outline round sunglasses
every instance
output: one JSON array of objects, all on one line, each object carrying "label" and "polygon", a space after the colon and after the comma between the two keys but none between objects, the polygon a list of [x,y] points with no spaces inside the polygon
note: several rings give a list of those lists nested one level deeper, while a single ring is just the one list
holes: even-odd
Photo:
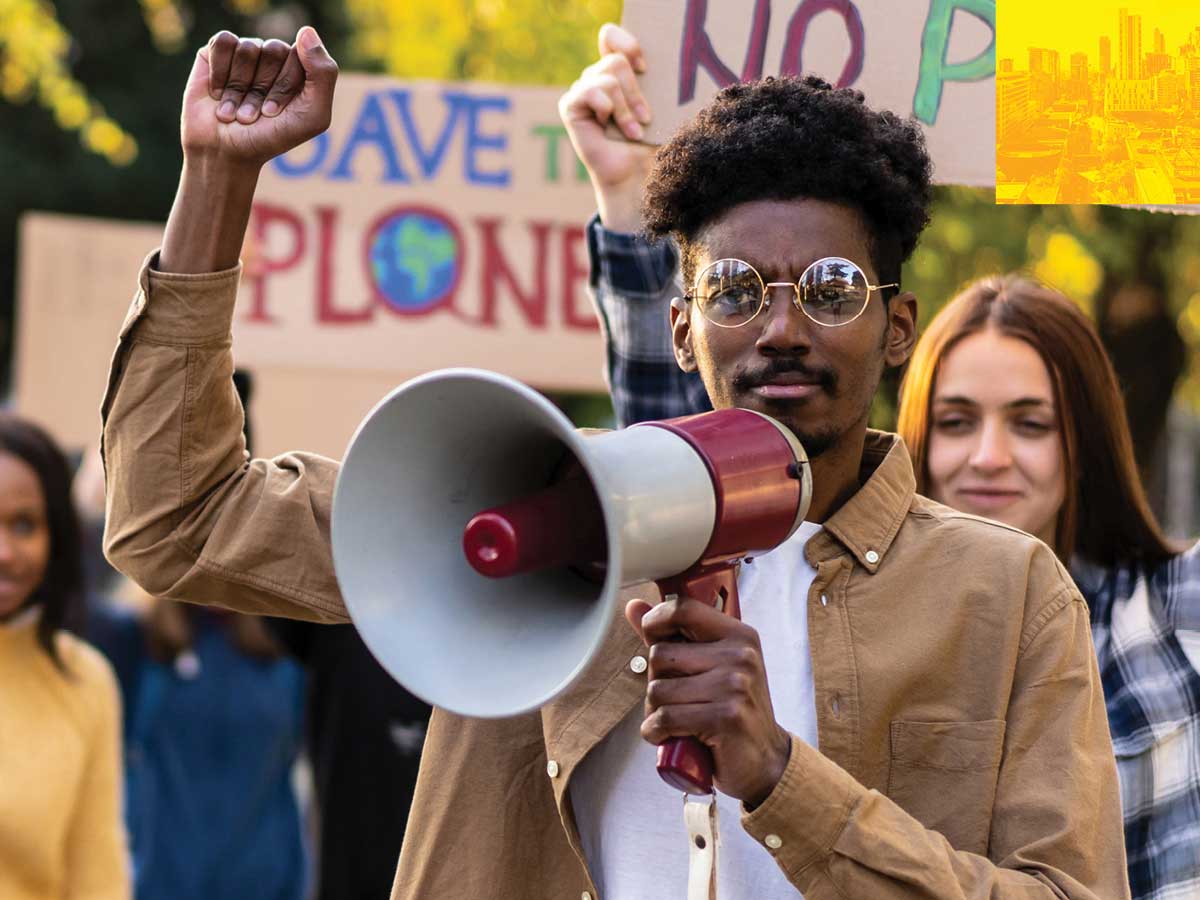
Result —
[{"label": "round sunglasses", "polygon": [[731,328],[743,326],[757,317],[770,303],[770,288],[791,287],[793,305],[815,323],[828,327],[837,327],[851,323],[866,310],[872,292],[899,287],[898,283],[871,285],[860,267],[852,261],[839,257],[825,257],[814,262],[806,268],[797,282],[765,282],[756,269],[745,261],[734,258],[719,259],[705,267],[697,276],[692,294],[683,297],[687,302],[695,302],[706,319],[718,327]]}]

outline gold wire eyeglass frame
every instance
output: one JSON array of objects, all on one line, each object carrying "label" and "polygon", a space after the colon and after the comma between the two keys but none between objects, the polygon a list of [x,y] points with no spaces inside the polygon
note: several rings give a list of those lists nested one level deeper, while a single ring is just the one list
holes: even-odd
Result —
[{"label": "gold wire eyeglass frame", "polygon": [[[711,319],[701,310],[707,320],[716,327],[727,328],[740,328],[750,323],[771,304],[770,289],[777,287],[792,287],[792,305],[814,323],[827,328],[841,327],[856,321],[868,307],[873,293],[890,288],[900,288],[898,283],[871,285],[861,267],[852,261],[841,257],[826,257],[816,260],[807,267],[796,282],[764,282],[756,268],[744,260],[730,257],[717,260],[704,267],[697,276],[693,285],[693,292],[682,298],[689,303],[698,300],[698,286],[705,275],[713,268],[723,263],[734,262],[745,266],[756,276],[761,288],[761,301],[754,314],[742,322],[732,325],[722,324]],[[842,322],[834,323],[823,322],[813,316],[804,306],[801,284],[814,268],[828,263],[839,263],[851,266],[862,275],[867,295],[860,310],[852,317]]]}]

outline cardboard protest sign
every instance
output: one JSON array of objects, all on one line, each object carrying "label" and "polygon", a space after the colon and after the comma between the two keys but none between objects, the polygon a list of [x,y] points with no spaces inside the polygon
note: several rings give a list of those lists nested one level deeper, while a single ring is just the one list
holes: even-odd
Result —
[{"label": "cardboard protest sign", "polygon": [[836,85],[858,88],[872,106],[915,117],[925,126],[937,182],[990,187],[994,182],[995,0],[643,0],[626,0],[622,24],[642,41],[648,66],[640,81],[654,114],[646,139],[661,143],[678,125],[696,112],[718,89],[732,83],[773,74],[817,74]]},{"label": "cardboard protest sign", "polygon": [[[65,447],[79,449],[95,445],[100,435],[99,407],[117,335],[136,287],[136,276],[141,259],[161,240],[162,226],[40,213],[25,215],[20,222],[19,311],[15,353],[15,409],[46,426]],[[253,360],[235,346],[236,363],[251,370],[254,377],[253,422],[257,454],[270,456],[297,448],[340,458],[361,418],[402,378],[394,372],[306,366],[302,358],[280,365]]]},{"label": "cardboard protest sign", "polygon": [[452,364],[493,368],[547,390],[602,390],[602,341],[586,292],[587,258],[583,224],[594,209],[593,192],[579,169],[556,112],[558,89],[413,82],[361,75],[340,78],[332,126],[324,135],[267,165],[260,180],[246,258],[245,294],[235,333],[238,349],[246,360],[317,367],[385,370],[402,377]]}]

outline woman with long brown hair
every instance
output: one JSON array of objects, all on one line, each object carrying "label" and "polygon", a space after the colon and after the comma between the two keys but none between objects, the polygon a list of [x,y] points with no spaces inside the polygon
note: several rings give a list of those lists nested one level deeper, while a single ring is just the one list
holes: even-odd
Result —
[{"label": "woman with long brown hair", "polygon": [[919,340],[902,385],[898,429],[911,451],[919,491],[947,505],[1029,531],[1053,547],[1087,598],[1121,784],[1129,874],[1133,898],[1166,898],[1200,891],[1200,549],[1183,550],[1166,539],[1149,507],[1139,475],[1118,380],[1094,326],[1076,305],[1057,291],[1018,275],[989,277],[972,283],[939,313]]}]

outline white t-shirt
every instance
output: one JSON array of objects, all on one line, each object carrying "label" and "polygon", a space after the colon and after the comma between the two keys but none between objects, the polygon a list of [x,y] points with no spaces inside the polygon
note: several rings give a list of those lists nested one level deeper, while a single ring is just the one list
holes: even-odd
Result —
[{"label": "white t-shirt", "polygon": [[[600,900],[658,900],[686,895],[689,848],[680,792],[666,785],[655,772],[656,749],[639,736],[644,709],[639,705],[580,763],[571,781],[570,794],[584,853],[597,884]],[[782,727],[816,747],[817,743],[816,711],[807,622],[807,596],[816,573],[803,557],[804,545],[822,526],[805,521],[788,541],[740,569],[738,585],[742,619],[759,632],[775,717]],[[769,853],[740,827],[741,802],[718,793],[720,844],[718,867],[718,898],[725,900],[794,900],[802,894],[789,883]]]}]

